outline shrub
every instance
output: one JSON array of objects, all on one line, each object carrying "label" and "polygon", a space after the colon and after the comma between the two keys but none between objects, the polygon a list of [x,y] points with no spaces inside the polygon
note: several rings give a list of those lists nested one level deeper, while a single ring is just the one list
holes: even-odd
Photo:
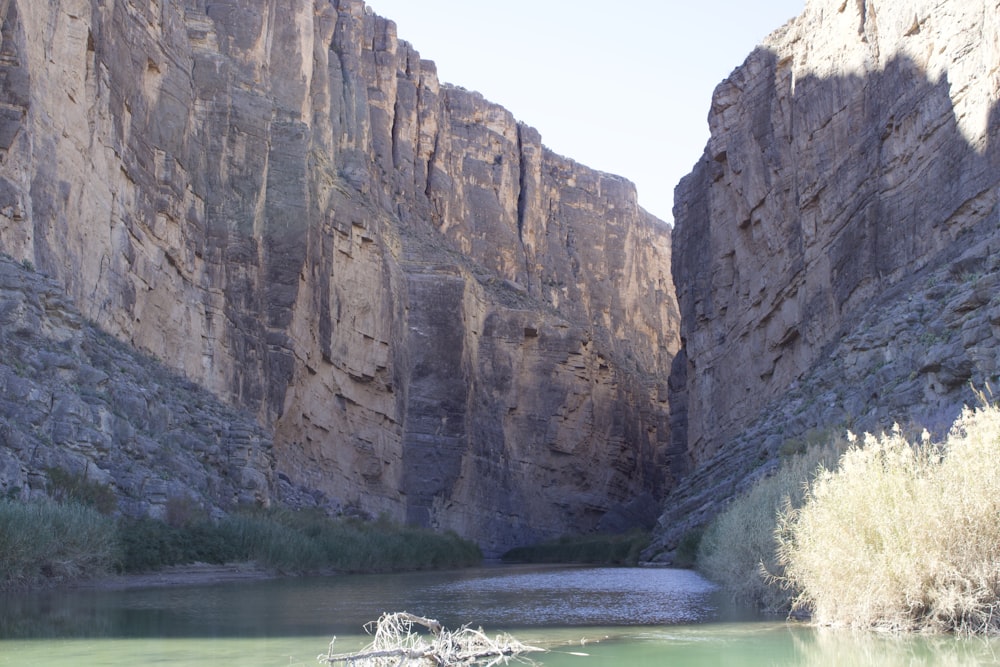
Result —
[{"label": "shrub", "polygon": [[74,502],[94,508],[102,514],[111,515],[117,510],[117,496],[114,491],[109,485],[92,480],[87,479],[86,474],[73,473],[57,467],[50,467],[45,470],[48,480],[48,493],[54,499],[61,502]]},{"label": "shrub", "polygon": [[792,595],[778,583],[775,577],[781,575],[782,568],[776,557],[775,533],[779,511],[787,504],[797,506],[801,504],[807,482],[820,465],[833,463],[844,448],[844,442],[832,436],[825,443],[813,442],[798,455],[788,455],[775,473],[761,479],[744,495],[736,499],[710,523],[701,538],[696,559],[697,568],[707,577],[722,585],[737,601],[769,611],[790,609]]},{"label": "shrub", "polygon": [[352,572],[366,572],[467,566],[480,562],[481,554],[475,545],[451,533],[439,534],[427,530],[404,527],[384,522],[366,523],[355,521],[334,520],[313,512],[294,512],[279,509],[262,512],[237,513],[215,524],[203,520],[186,526],[172,526],[164,522],[148,519],[128,522],[122,525],[123,565],[124,571],[145,571],[171,565],[199,562],[216,563],[253,560],[262,565],[286,572],[307,572],[328,569]]},{"label": "shrub", "polygon": [[140,572],[154,570],[177,562],[178,552],[175,543],[176,529],[161,521],[146,518],[133,520],[121,520],[119,526],[120,567],[126,572]]},{"label": "shrub", "polygon": [[402,526],[383,519],[373,523],[352,520],[336,521],[327,521],[315,535],[316,540],[323,550],[329,567],[348,572],[435,569],[465,567],[479,563],[483,557],[477,546],[452,532],[438,533],[425,529]]},{"label": "shrub", "polygon": [[250,560],[249,552],[239,543],[218,526],[206,520],[182,526],[176,526],[160,520],[144,518],[140,519],[124,519],[119,522],[118,531],[120,566],[124,572],[140,572],[154,570],[173,565],[189,564],[198,562],[218,564]]},{"label": "shrub", "polygon": [[928,436],[913,446],[896,430],[883,437],[864,436],[864,446],[853,446],[843,455],[838,471],[825,470],[817,477],[801,508],[783,512],[778,536],[786,583],[799,592],[795,605],[812,613],[814,620],[822,624],[897,630],[951,630],[979,632],[1000,630],[997,608],[1000,600],[1000,413],[996,406],[962,412],[942,445],[931,444]]},{"label": "shrub", "polygon": [[333,520],[319,513],[279,510],[238,513],[217,522],[194,518],[198,513],[182,512],[187,521],[182,526],[151,518],[113,520],[76,501],[29,503],[0,499],[0,586],[31,585],[48,580],[68,580],[107,572],[113,565],[128,573],[150,571],[174,565],[252,561],[290,574],[330,569],[354,572],[405,570],[469,566],[482,561],[478,546],[451,533],[438,534],[429,530],[400,526],[384,520],[372,523],[349,520]]},{"label": "shrub", "polygon": [[650,535],[647,531],[636,530],[620,534],[600,534],[576,536],[565,536],[554,540],[532,545],[517,547],[508,551],[501,556],[502,561],[510,563],[563,563],[633,565],[637,564],[641,552],[649,543]]},{"label": "shrub", "polygon": [[285,524],[277,517],[262,515],[234,515],[223,520],[220,525],[220,529],[226,536],[237,552],[245,555],[247,560],[253,560],[265,566],[288,572],[301,572],[319,569],[325,565],[322,551],[313,539],[299,529]]},{"label": "shrub", "polygon": [[109,570],[115,556],[116,540],[114,521],[92,508],[74,502],[58,503],[50,500],[27,503],[0,499],[0,580],[0,588],[37,585],[45,583],[86,578],[105,573]]},{"label": "shrub", "polygon": [[683,568],[690,568],[695,567],[699,550],[704,534],[704,530],[700,528],[694,528],[684,533],[680,540],[673,557],[673,566]]},{"label": "shrub", "polygon": [[184,495],[175,495],[167,498],[165,506],[165,515],[164,519],[167,524],[177,527],[182,527],[207,520],[207,513],[195,500],[188,496]]}]

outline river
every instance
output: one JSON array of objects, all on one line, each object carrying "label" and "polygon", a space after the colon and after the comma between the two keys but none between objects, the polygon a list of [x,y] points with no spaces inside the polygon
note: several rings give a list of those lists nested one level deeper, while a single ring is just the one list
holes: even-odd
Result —
[{"label": "river", "polygon": [[132,667],[196,665],[227,667],[283,667],[318,664],[316,656],[326,651],[332,636],[338,651],[357,650],[367,641],[361,627],[387,611],[407,611],[437,619],[447,626],[480,625],[490,634],[506,630],[524,642],[552,649],[531,657],[545,667],[704,665],[744,667],[797,665],[878,666],[1000,665],[1000,641],[946,637],[894,637],[816,629],[774,618],[760,617],[730,605],[712,585],[691,571],[666,569],[499,566],[448,572],[296,578],[190,587],[147,588],[120,591],[72,590],[0,595],[0,665],[80,667],[128,665]]}]

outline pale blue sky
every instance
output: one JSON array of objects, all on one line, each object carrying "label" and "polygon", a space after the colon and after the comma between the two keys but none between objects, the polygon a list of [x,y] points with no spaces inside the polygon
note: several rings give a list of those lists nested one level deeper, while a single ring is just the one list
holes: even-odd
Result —
[{"label": "pale blue sky", "polygon": [[766,35],[802,11],[805,0],[769,0],[760,3],[743,0],[633,0],[627,3],[604,0],[506,0],[497,3],[478,0],[369,0],[373,11],[396,22],[399,37],[413,44],[423,57],[437,62],[440,80],[474,90],[511,110],[516,118],[538,129],[546,147],[593,168],[625,176],[637,184],[640,205],[664,220],[671,221],[673,186],[698,160],[708,136],[707,118],[712,92]]}]

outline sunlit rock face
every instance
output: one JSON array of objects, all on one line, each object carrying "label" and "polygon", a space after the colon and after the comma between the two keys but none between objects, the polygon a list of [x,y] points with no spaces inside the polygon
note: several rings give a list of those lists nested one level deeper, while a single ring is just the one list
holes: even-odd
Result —
[{"label": "sunlit rock face", "polygon": [[61,282],[88,318],[233,403],[252,410],[274,434],[277,469],[293,483],[325,493],[337,505],[461,532],[492,552],[517,543],[598,527],[618,529],[649,520],[672,477],[666,380],[678,341],[668,228],[638,207],[632,184],[589,169],[545,150],[538,133],[475,93],[438,83],[434,66],[396,36],[395,26],[355,0],[115,2],[0,0],[3,29],[0,55],[0,250],[32,263]]},{"label": "sunlit rock face", "polygon": [[968,382],[980,387],[998,378],[997,259],[1000,186],[1000,8],[995,1],[906,2],[816,0],[796,19],[772,34],[714,93],[710,115],[711,137],[700,160],[675,191],[674,274],[682,316],[683,351],[674,384],[686,388],[671,401],[686,408],[686,429],[673,432],[696,472],[668,501],[660,547],[674,545],[680,532],[711,515],[725,498],[771,468],[780,448],[791,450],[824,432],[888,428],[893,422],[941,429],[973,395]]}]

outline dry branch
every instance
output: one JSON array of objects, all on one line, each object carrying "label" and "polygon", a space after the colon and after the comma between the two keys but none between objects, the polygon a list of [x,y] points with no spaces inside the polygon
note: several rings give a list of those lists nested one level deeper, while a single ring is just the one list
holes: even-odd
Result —
[{"label": "dry branch", "polygon": [[[531,663],[520,654],[545,650],[524,644],[505,633],[490,639],[482,630],[464,626],[453,632],[445,628],[437,621],[403,612],[385,614],[376,622],[370,622],[364,627],[373,637],[373,641],[359,652],[335,654],[333,648],[336,637],[331,643],[327,654],[318,656],[318,660],[330,665],[343,664],[349,667],[415,667],[432,665],[438,667],[465,666],[491,666],[508,663],[511,659]],[[427,635],[414,632],[414,626],[424,626],[431,634]]]}]

